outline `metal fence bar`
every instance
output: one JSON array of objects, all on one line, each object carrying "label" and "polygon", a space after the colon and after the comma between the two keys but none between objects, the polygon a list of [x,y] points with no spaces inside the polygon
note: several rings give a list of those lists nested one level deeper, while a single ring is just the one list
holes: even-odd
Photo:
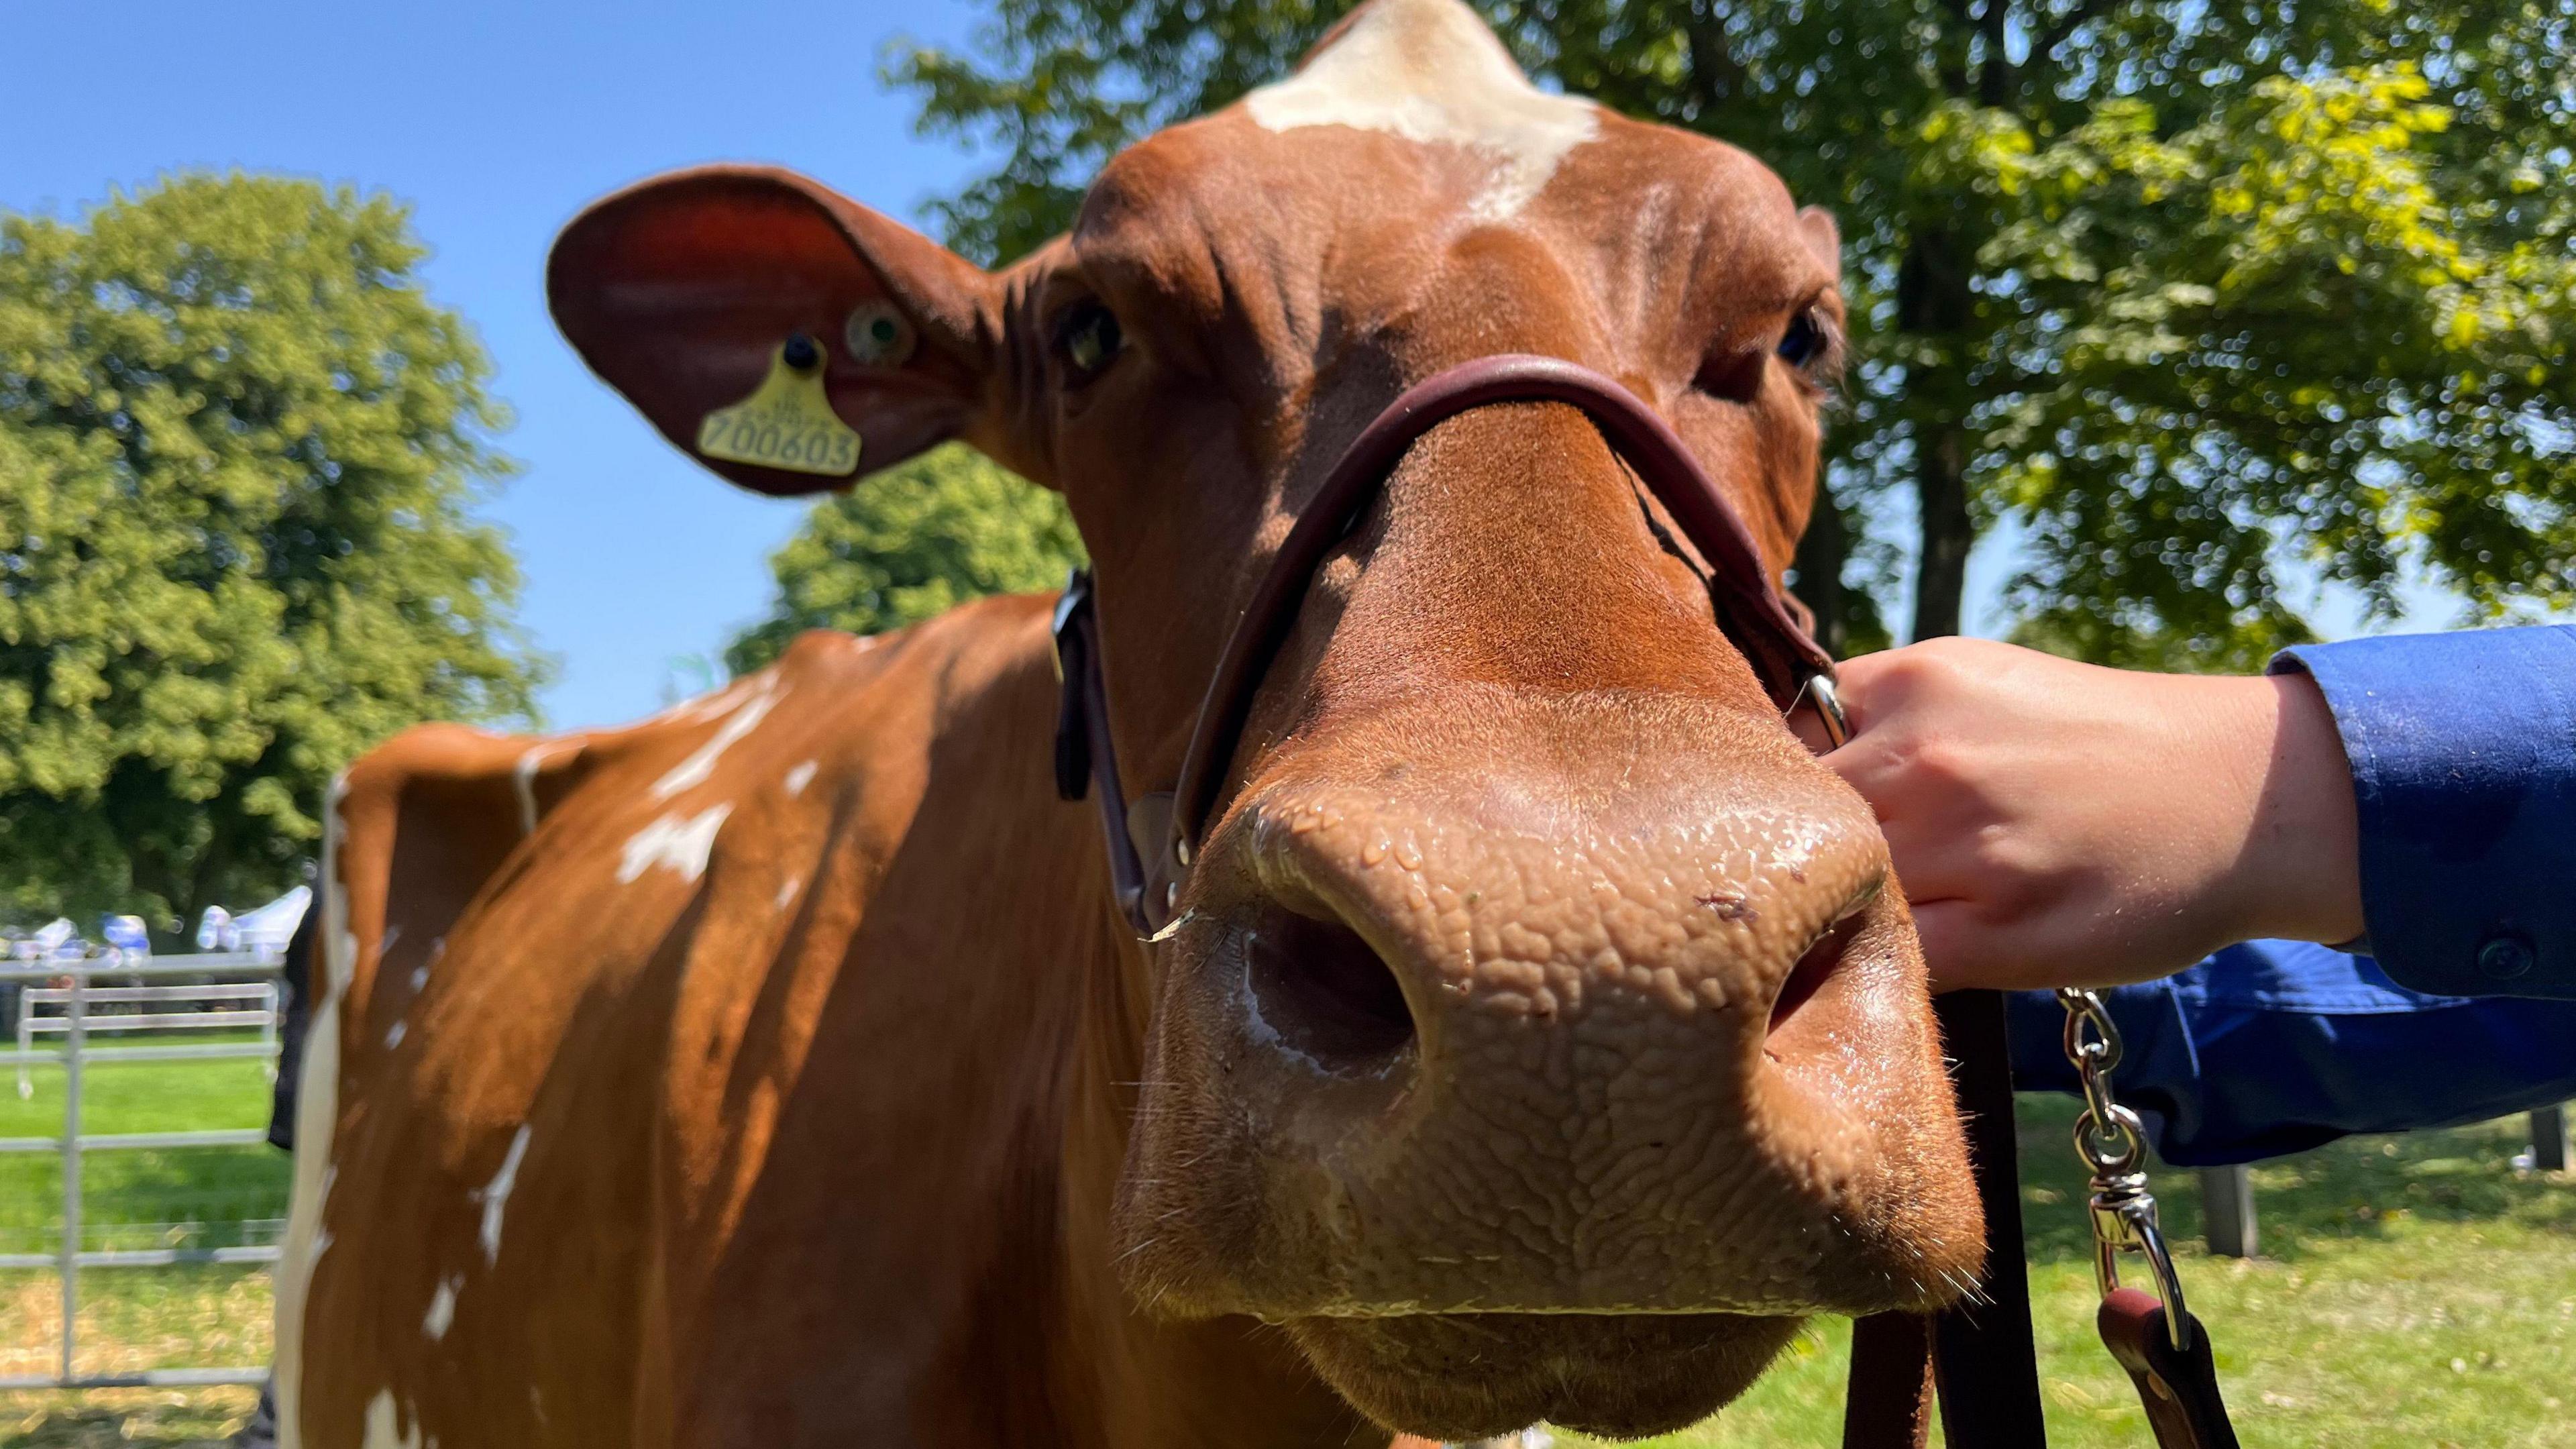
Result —
[{"label": "metal fence bar", "polygon": [[69,1026],[64,1049],[65,1086],[61,1182],[63,1217],[60,1251],[61,1353],[59,1377],[65,1380],[75,1378],[76,1334],[80,1248],[82,1235],[82,1149],[81,1136],[86,1010],[84,995],[76,990],[69,1005]]},{"label": "metal fence bar", "polygon": [[269,1372],[266,1368],[151,1369],[129,1374],[68,1377],[59,1380],[41,1375],[0,1377],[0,1391],[65,1389],[70,1390],[251,1385],[266,1383]]},{"label": "metal fence bar", "polygon": [[157,976],[262,972],[275,972],[282,957],[268,953],[234,952],[158,957],[117,953],[71,960],[32,962],[0,962],[0,980],[28,980],[49,982],[66,976]]},{"label": "metal fence bar", "polygon": [[[184,1046],[92,1048],[87,1055],[92,1063],[130,1061],[157,1061],[273,1057],[279,1053],[276,1044],[225,1043]],[[0,1065],[22,1060],[29,1065],[59,1064],[63,1056],[58,1048],[26,1052],[23,1057],[16,1053],[0,1053]]]},{"label": "metal fence bar", "polygon": [[[275,1244],[202,1249],[175,1249],[86,1251],[77,1255],[78,1265],[85,1268],[133,1268],[199,1264],[258,1264],[279,1262],[281,1249]],[[43,1269],[58,1266],[59,1253],[0,1254],[0,1269]]]},{"label": "metal fence bar", "polygon": [[[174,1148],[259,1145],[268,1141],[265,1129],[212,1129],[180,1132],[113,1134],[86,1134],[77,1139],[80,1150],[157,1150]],[[62,1151],[64,1140],[57,1137],[30,1138],[0,1138],[0,1154]]]},{"label": "metal fence bar", "polygon": [[[61,1321],[56,1373],[0,1377],[0,1391],[258,1384],[267,1376],[264,1367],[204,1367],[86,1375],[77,1372],[80,1273],[86,1269],[144,1268],[188,1264],[258,1265],[277,1262],[281,1251],[275,1243],[224,1247],[85,1250],[84,1157],[86,1152],[256,1145],[267,1141],[264,1129],[92,1134],[82,1132],[87,1068],[91,1063],[265,1058],[274,1072],[280,995],[275,981],[152,986],[100,985],[102,977],[148,978],[277,970],[279,956],[262,952],[215,953],[158,959],[113,953],[75,961],[0,962],[0,981],[41,983],[21,993],[17,1051],[0,1056],[20,1069],[22,1095],[31,1094],[28,1068],[41,1063],[61,1067],[64,1087],[63,1128],[57,1137],[0,1139],[0,1153],[54,1153],[61,1158],[62,1233],[54,1253],[0,1254],[0,1270],[54,1270],[59,1278]],[[260,1042],[91,1049],[93,1032],[162,1028],[215,1030],[256,1026]],[[139,1005],[257,1000],[260,1008],[166,1013],[120,1012],[92,1015],[93,1004]],[[34,1032],[60,1033],[59,1048],[40,1051],[33,1047]],[[60,1005],[64,1014],[37,1018],[38,1005]]]},{"label": "metal fence bar", "polygon": [[[173,986],[89,987],[85,994],[93,1005],[102,1002],[134,1003],[139,1002],[239,1000],[261,1000],[273,989],[264,983],[246,982]],[[22,1002],[65,1005],[73,992],[70,988],[29,988],[23,993]]]},{"label": "metal fence bar", "polygon": [[[267,1013],[253,1010],[194,1011],[194,1012],[112,1014],[90,1017],[87,1028],[90,1032],[161,1029],[212,1030],[255,1027]],[[21,1030],[30,1037],[37,1032],[61,1033],[68,1030],[66,1017],[22,1017]]]}]

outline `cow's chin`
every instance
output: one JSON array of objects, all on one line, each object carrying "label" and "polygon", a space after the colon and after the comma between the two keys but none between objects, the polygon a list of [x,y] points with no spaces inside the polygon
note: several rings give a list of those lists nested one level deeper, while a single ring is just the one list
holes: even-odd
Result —
[{"label": "cow's chin", "polygon": [[1284,1326],[1318,1372],[1362,1413],[1400,1431],[1454,1442],[1503,1435],[1542,1420],[1607,1437],[1635,1437],[1678,1429],[1716,1411],[1752,1384],[1799,1328],[1799,1318],[1704,1314],[1638,1315],[1476,1313],[1294,1319]]}]

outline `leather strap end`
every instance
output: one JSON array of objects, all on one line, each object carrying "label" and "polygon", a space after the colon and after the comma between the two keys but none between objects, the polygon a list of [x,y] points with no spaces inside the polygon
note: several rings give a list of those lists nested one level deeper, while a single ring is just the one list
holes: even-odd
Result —
[{"label": "leather strap end", "polygon": [[2164,1305],[2149,1292],[2123,1287],[2106,1296],[2097,1315],[2097,1327],[2105,1345],[2134,1381],[2159,1449],[2239,1449],[2220,1393],[2209,1334],[2199,1321],[2186,1313],[2188,1347],[2176,1349],[2168,1332]]}]

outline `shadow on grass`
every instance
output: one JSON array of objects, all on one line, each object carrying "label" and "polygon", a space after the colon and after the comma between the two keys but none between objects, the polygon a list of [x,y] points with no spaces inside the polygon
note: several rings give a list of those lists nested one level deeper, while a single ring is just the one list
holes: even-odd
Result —
[{"label": "shadow on grass", "polygon": [[[2495,1222],[2576,1237],[2576,1183],[2513,1171],[2509,1160],[2527,1146],[2521,1117],[2453,1129],[2349,1138],[2310,1151],[2254,1165],[2252,1172],[2263,1257],[2292,1262],[2323,1241],[2384,1238],[2390,1223],[2403,1217],[2449,1223]],[[2026,1235],[2032,1262],[2090,1260],[2090,1239],[2085,1217],[2087,1177],[2070,1141],[2079,1103],[2054,1094],[2027,1094],[2017,1100]],[[2157,1162],[2149,1170],[2167,1236],[2178,1244],[2199,1242],[2204,1228],[2196,1173]]]},{"label": "shadow on grass", "polygon": [[[284,1215],[291,1186],[291,1162],[285,1154],[263,1147],[216,1147],[99,1152],[86,1157],[83,1172],[85,1241],[91,1249],[158,1246],[233,1246],[253,1239],[243,1225],[272,1222]],[[0,1251],[45,1251],[60,1232],[61,1196],[59,1158],[31,1155],[0,1158]],[[175,1225],[194,1225],[182,1244],[163,1231]]]},{"label": "shadow on grass", "polygon": [[158,1449],[188,1449],[222,1445],[249,1415],[256,1391],[248,1389],[201,1389],[184,1391],[106,1391],[68,1395],[0,1394],[0,1441],[14,1449],[120,1449],[138,1445]]}]

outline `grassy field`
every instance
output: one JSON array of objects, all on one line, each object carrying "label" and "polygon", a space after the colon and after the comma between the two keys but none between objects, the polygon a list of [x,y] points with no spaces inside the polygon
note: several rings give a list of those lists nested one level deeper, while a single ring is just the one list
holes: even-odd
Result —
[{"label": "grassy field", "polygon": [[[2167,1227],[2187,1253],[2181,1268],[2195,1308],[2211,1325],[2231,1406],[2248,1449],[2576,1446],[2576,1182],[2516,1175],[2506,1163],[2522,1145],[2519,1119],[2455,1131],[2355,1140],[2255,1169],[2266,1259],[2248,1264],[2200,1257],[2197,1195],[2185,1173],[2162,1174]],[[2072,1110],[2062,1099],[2024,1099],[2023,1164],[2052,1445],[2067,1449],[2147,1444],[2132,1392],[2091,1336],[2093,1294],[2081,1215],[2082,1180],[2065,1141]],[[84,1274],[85,1368],[262,1361],[269,1339],[267,1278],[261,1270],[188,1268]],[[239,1222],[282,1216],[287,1178],[283,1155],[255,1148],[97,1155],[85,1175],[92,1222],[165,1225],[91,1234],[92,1242],[236,1241]],[[220,1440],[251,1407],[247,1389],[0,1396],[0,1446],[189,1445]],[[1838,1442],[1846,1330],[1838,1322],[1814,1329],[1747,1399],[1695,1430],[1650,1442],[1664,1449],[1823,1449]],[[94,1068],[92,1132],[254,1125],[264,1119],[267,1087],[255,1062]],[[0,1373],[46,1368],[58,1325],[50,1275],[0,1272]],[[56,1227],[53,1160],[0,1156],[0,1240],[8,1251],[42,1250]],[[23,1104],[0,1078],[0,1136],[46,1135],[59,1129],[59,1073]]]},{"label": "grassy field", "polygon": [[[285,1155],[259,1146],[99,1152],[84,1159],[84,1246],[94,1249],[225,1246],[266,1241],[285,1211],[290,1176]],[[93,1269],[82,1273],[79,1335],[83,1372],[264,1363],[271,1342],[271,1301],[265,1268],[185,1266],[163,1269]],[[252,1408],[251,1389],[0,1395],[0,1446],[174,1445],[220,1441]],[[85,1132],[108,1133],[259,1127],[266,1123],[270,1085],[256,1059],[203,1062],[92,1064],[85,1074]],[[47,1373],[55,1367],[60,1321],[59,1289],[51,1272],[0,1272],[0,1374]],[[0,1155],[0,1252],[51,1252],[60,1240],[60,1169],[54,1155]],[[31,1072],[32,1097],[18,1097],[15,1071],[0,1072],[0,1137],[54,1136],[62,1130],[63,1072],[47,1066]],[[205,1034],[192,1041],[255,1039]]]}]

